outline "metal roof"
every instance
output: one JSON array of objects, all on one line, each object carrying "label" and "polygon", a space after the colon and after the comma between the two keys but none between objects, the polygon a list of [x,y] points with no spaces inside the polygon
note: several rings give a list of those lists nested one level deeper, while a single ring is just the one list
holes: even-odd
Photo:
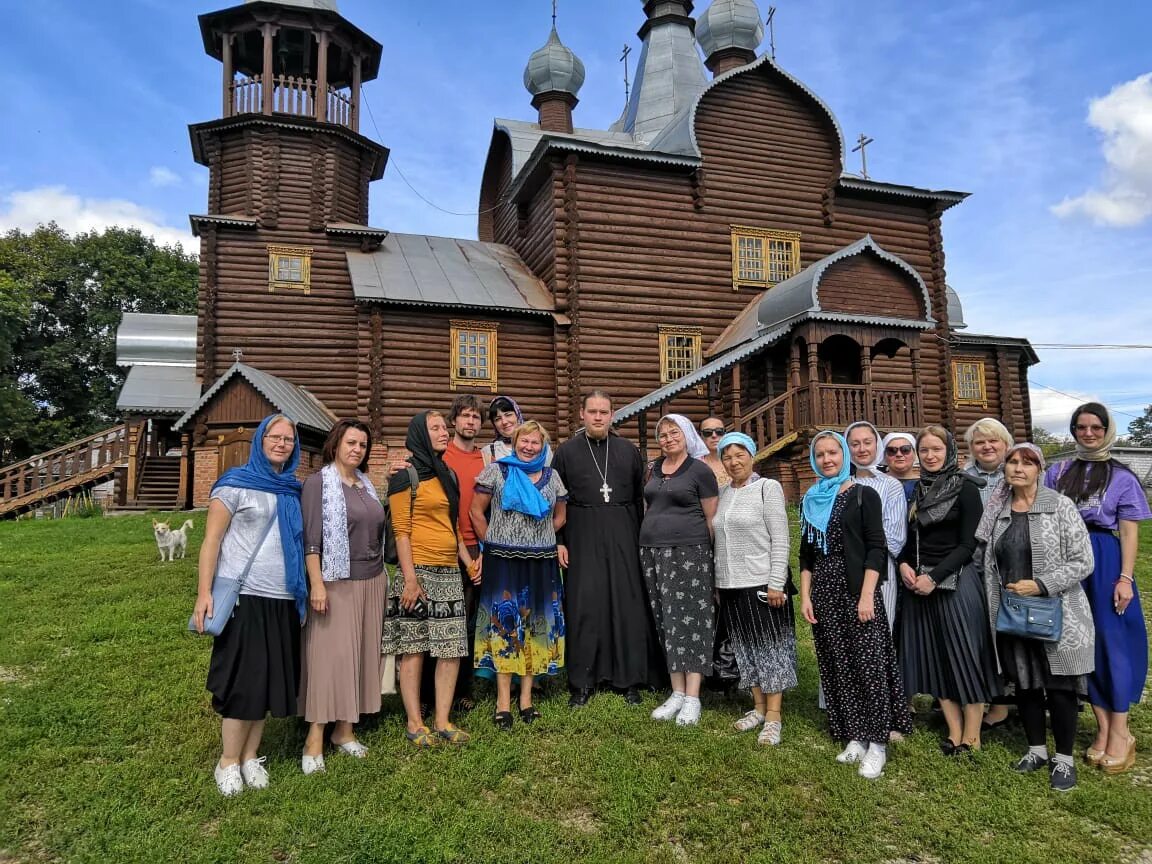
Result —
[{"label": "metal roof", "polygon": [[195,404],[200,395],[201,387],[196,378],[195,368],[191,366],[170,366],[134,365],[129,371],[117,399],[117,410],[123,413],[182,414]]},{"label": "metal roof", "polygon": [[[303,8],[334,12],[339,13],[336,0],[268,0],[276,5],[300,7]],[[245,0],[246,3],[261,2],[261,0]]]},{"label": "metal roof", "polygon": [[951,337],[952,345],[994,346],[1013,347],[1021,350],[1029,361],[1029,365],[1039,364],[1040,360],[1029,340],[1018,337],[995,336],[982,334],[952,332]]},{"label": "metal roof", "polygon": [[378,228],[357,223],[341,222],[331,222],[326,224],[325,228],[325,232],[329,234],[338,234],[358,236],[377,237],[384,237],[389,233],[389,229]]},{"label": "metal roof", "polygon": [[534,96],[548,92],[565,92],[576,95],[585,81],[585,67],[578,57],[561,42],[554,24],[547,42],[531,55],[523,74],[524,87]]},{"label": "metal roof", "polygon": [[121,366],[149,365],[156,366],[185,366],[194,367],[196,359],[197,321],[196,315],[124,313],[116,334],[116,363]]},{"label": "metal roof", "polygon": [[[927,288],[917,271],[906,262],[880,247],[869,234],[859,240],[813,263],[799,273],[765,291],[751,301],[708,350],[710,355],[719,355],[755,338],[759,333],[775,328],[782,322],[796,320],[804,316],[861,323],[927,327],[934,325],[935,321],[930,312],[931,304]],[[924,319],[910,320],[827,311],[822,308],[818,294],[820,280],[831,265],[868,251],[902,270],[915,280],[927,313]]]},{"label": "metal roof", "polygon": [[948,318],[949,327],[954,330],[959,329],[965,329],[967,325],[964,320],[962,303],[958,294],[951,286],[946,284],[945,287],[946,291]]},{"label": "metal roof", "polygon": [[951,190],[933,190],[900,184],[888,183],[867,179],[851,174],[843,174],[838,182],[838,188],[844,189],[883,193],[901,197],[908,197],[942,202],[948,205],[945,209],[961,202],[971,195],[970,193]]},{"label": "metal roof", "polygon": [[236,362],[173,424],[173,430],[178,431],[185,427],[221,390],[232,379],[239,376],[247,381],[279,411],[299,425],[321,432],[328,432],[335,424],[337,418],[314,396],[302,387],[251,366]]},{"label": "metal roof", "polygon": [[709,57],[717,51],[730,48],[738,48],[756,52],[765,35],[763,18],[754,0],[713,0],[708,9],[698,17],[695,32],[696,38],[705,56]]},{"label": "metal roof", "polygon": [[257,227],[258,221],[254,218],[241,215],[217,214],[191,214],[189,218],[193,235],[199,238],[201,225],[206,224],[232,227],[253,228]]},{"label": "metal roof", "polygon": [[578,128],[570,134],[542,130],[538,123],[532,122],[497,118],[494,122],[497,129],[502,131],[509,137],[512,153],[512,177],[517,178],[531,158],[543,139],[556,142],[569,141],[573,143],[584,143],[635,150],[639,154],[644,154],[646,147],[636,142],[628,133]]},{"label": "metal roof", "polygon": [[356,299],[360,301],[455,307],[480,307],[492,310],[552,314],[556,306],[548,289],[507,245],[470,240],[392,233],[386,237],[378,250],[369,253],[349,251],[346,255]]},{"label": "metal roof", "polygon": [[650,18],[643,33],[643,43],[629,100],[620,119],[612,126],[612,130],[630,133],[638,142],[648,142],[657,136],[682,110],[696,102],[708,83],[691,26],[677,16],[670,15],[666,18]]}]

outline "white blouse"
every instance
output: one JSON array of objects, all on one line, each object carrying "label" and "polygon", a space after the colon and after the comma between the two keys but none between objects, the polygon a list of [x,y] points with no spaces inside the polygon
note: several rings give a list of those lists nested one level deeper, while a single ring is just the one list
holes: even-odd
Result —
[{"label": "white blouse", "polygon": [[762,478],[738,488],[727,486],[721,490],[713,524],[715,536],[715,586],[720,589],[733,589],[765,586],[778,591],[785,588],[790,550],[790,538],[784,497],[781,485],[775,480]]}]

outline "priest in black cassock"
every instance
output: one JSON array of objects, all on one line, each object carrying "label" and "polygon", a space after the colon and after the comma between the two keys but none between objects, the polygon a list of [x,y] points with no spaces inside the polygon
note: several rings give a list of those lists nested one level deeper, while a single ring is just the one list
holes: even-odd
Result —
[{"label": "priest in black cassock", "polygon": [[659,683],[663,664],[650,615],[639,559],[638,533],[643,511],[644,462],[636,446],[611,431],[612,407],[608,394],[595,390],[584,397],[580,415],[585,428],[556,449],[552,467],[558,472],[568,491],[568,516],[557,547],[560,565],[565,568],[566,667],[571,691],[570,706],[585,705],[598,685],[607,684],[623,692],[629,704],[640,704],[639,687]]}]

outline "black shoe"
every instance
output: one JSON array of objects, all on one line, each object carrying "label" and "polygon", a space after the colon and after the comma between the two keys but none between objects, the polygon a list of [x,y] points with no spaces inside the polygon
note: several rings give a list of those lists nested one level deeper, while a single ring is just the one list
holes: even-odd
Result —
[{"label": "black shoe", "polygon": [[493,717],[493,723],[500,731],[510,731],[513,727],[513,715],[508,711],[497,711]]},{"label": "black shoe", "polygon": [[637,706],[642,704],[642,697],[637,687],[631,686],[626,689],[624,693],[624,700],[628,705]]},{"label": "black shoe", "polygon": [[959,745],[957,745],[948,738],[944,738],[940,743],[940,749],[943,755],[948,756],[953,756]]},{"label": "black shoe", "polygon": [[519,709],[519,714],[522,722],[528,725],[532,724],[535,720],[540,719],[542,715],[535,706],[527,706],[529,707]]},{"label": "black shoe", "polygon": [[572,691],[568,704],[570,708],[577,708],[585,706],[592,697],[594,691],[590,688],[581,688]]},{"label": "black shoe", "polygon": [[[1031,752],[1027,752],[1015,765],[1014,770],[1019,773],[1030,773],[1049,766],[1049,760],[1039,756]],[[1076,783],[1074,779],[1075,775],[1073,773],[1073,784]]]},{"label": "black shoe", "polygon": [[1050,773],[1050,787],[1053,791],[1062,792],[1070,791],[1076,787],[1077,783],[1076,769],[1074,764],[1053,760]]}]

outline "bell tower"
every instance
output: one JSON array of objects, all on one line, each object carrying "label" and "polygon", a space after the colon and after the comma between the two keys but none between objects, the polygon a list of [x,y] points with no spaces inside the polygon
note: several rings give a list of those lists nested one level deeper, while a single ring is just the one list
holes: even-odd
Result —
[{"label": "bell tower", "polygon": [[389,150],[361,134],[361,86],[378,75],[383,46],[341,16],[334,0],[252,0],[198,17],[205,52],[221,64],[221,117],[189,126],[194,161],[210,168],[207,211],[190,219],[201,243],[197,371],[207,387],[231,365],[233,350],[243,350],[244,362],[305,387],[336,413],[356,414],[356,376],[347,372],[357,353],[357,315],[345,251],[375,248],[388,232],[368,227],[369,183],[383,176]]}]

